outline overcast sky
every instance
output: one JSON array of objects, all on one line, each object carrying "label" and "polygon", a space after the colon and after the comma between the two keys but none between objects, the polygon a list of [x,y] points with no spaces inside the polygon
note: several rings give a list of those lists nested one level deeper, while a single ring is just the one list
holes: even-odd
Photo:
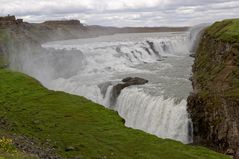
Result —
[{"label": "overcast sky", "polygon": [[239,0],[0,0],[0,16],[9,15],[7,14],[15,15],[19,18],[23,18],[25,21],[32,22],[41,22],[47,20],[60,19],[79,19],[84,23],[90,25],[123,26],[185,26],[211,22],[227,18],[239,18]]}]

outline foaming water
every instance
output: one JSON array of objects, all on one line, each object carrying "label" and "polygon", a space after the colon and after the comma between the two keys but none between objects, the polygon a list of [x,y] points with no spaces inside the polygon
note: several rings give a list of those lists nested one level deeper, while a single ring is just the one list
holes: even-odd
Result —
[{"label": "foaming water", "polygon": [[175,103],[175,98],[168,98],[166,99],[162,96],[152,96],[144,93],[143,89],[134,88],[132,89],[125,89],[121,94],[118,99],[117,106],[116,104],[116,109],[119,113],[126,121],[126,126],[133,127],[137,128],[156,135],[165,138],[169,138],[181,141],[185,143],[191,142],[192,136],[190,135],[189,128],[192,122],[188,118],[188,114],[185,106],[187,101],[184,99],[177,103]]},{"label": "foaming water", "polygon": [[[97,38],[61,41],[58,41],[44,44],[45,51],[40,53],[35,53],[27,52],[11,57],[12,63],[12,67],[28,74],[36,78],[40,81],[48,88],[54,90],[59,90],[86,97],[111,109],[118,111],[120,116],[124,118],[126,126],[142,130],[160,137],[174,139],[186,143],[192,142],[192,124],[187,112],[186,104],[186,99],[192,89],[189,79],[191,71],[192,59],[189,55],[188,32],[183,33],[169,33],[137,34],[123,34],[99,37]],[[140,77],[148,80],[150,82],[142,86],[133,86],[123,89],[113,105],[112,104],[112,88],[119,83],[126,77]]]}]

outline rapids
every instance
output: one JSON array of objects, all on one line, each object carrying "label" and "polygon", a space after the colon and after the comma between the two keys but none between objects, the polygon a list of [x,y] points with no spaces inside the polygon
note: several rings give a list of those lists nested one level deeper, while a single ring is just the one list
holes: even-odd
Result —
[{"label": "rapids", "polygon": [[[188,143],[192,142],[192,124],[187,111],[187,104],[186,100],[191,90],[192,90],[190,81],[191,67],[193,60],[189,55],[191,46],[188,40],[189,32],[173,33],[149,33],[127,34],[119,34],[86,39],[78,39],[45,43],[41,46],[47,50],[38,54],[29,52],[10,57],[13,63],[19,64],[12,67],[28,74],[36,78],[45,86],[50,89],[64,91],[73,94],[83,96],[108,108],[117,111],[121,117],[125,119],[125,125],[132,128],[139,129],[163,138],[168,138],[180,141],[184,143]],[[148,84],[131,86],[123,89],[116,100],[116,104],[111,105],[111,91],[114,85],[119,84],[124,77],[140,77],[149,80]]]}]

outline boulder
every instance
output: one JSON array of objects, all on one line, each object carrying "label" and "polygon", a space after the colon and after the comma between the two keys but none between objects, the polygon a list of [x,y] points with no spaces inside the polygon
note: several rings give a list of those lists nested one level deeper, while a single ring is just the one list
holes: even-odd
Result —
[{"label": "boulder", "polygon": [[225,153],[227,155],[234,155],[235,153],[233,149],[227,149]]},{"label": "boulder", "polygon": [[239,148],[238,148],[234,155],[234,159],[239,159]]},{"label": "boulder", "polygon": [[142,78],[137,77],[131,78],[133,77],[129,77],[125,78],[121,81],[127,83],[131,85],[142,85],[148,82],[149,81]]},{"label": "boulder", "polygon": [[120,83],[114,86],[111,91],[110,105],[113,106],[114,106],[117,98],[120,94],[122,89],[123,89],[132,85],[142,85],[148,83],[148,80],[141,78],[137,77],[131,78],[133,77],[129,77],[125,78],[121,81],[124,83]]},{"label": "boulder", "polygon": [[67,146],[65,149],[65,151],[74,151],[75,149],[75,147],[71,146]]}]

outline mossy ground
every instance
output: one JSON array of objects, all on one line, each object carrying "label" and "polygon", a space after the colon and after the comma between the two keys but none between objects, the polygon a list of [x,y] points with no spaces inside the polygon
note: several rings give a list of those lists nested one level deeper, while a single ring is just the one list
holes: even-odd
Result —
[{"label": "mossy ground", "polygon": [[207,28],[204,34],[204,38],[201,42],[198,49],[196,58],[194,66],[195,69],[193,78],[196,79],[198,85],[200,85],[201,91],[219,92],[220,96],[224,95],[223,96],[231,98],[238,99],[239,95],[239,46],[239,19],[231,19],[218,22],[214,23],[213,25]]},{"label": "mossy ground", "polygon": [[[12,128],[7,130],[9,134],[14,133],[20,135],[24,135],[34,139],[40,143],[48,142],[55,148],[57,153],[63,157],[69,158],[77,156],[84,159],[89,158],[101,158],[124,159],[128,158],[143,159],[226,159],[227,157],[204,148],[200,147],[185,145],[175,141],[161,139],[138,130],[134,130],[130,128],[125,127],[122,119],[116,113],[90,101],[82,97],[76,96],[61,92],[50,91],[43,87],[35,80],[23,74],[0,69],[0,117],[8,122],[8,127]],[[68,146],[74,147],[73,151],[64,151]]]},{"label": "mossy ground", "polygon": [[215,23],[206,30],[207,34],[208,34],[213,37],[219,40],[221,40],[225,42],[236,43],[236,42],[239,43],[239,19],[229,19],[218,22]]}]

